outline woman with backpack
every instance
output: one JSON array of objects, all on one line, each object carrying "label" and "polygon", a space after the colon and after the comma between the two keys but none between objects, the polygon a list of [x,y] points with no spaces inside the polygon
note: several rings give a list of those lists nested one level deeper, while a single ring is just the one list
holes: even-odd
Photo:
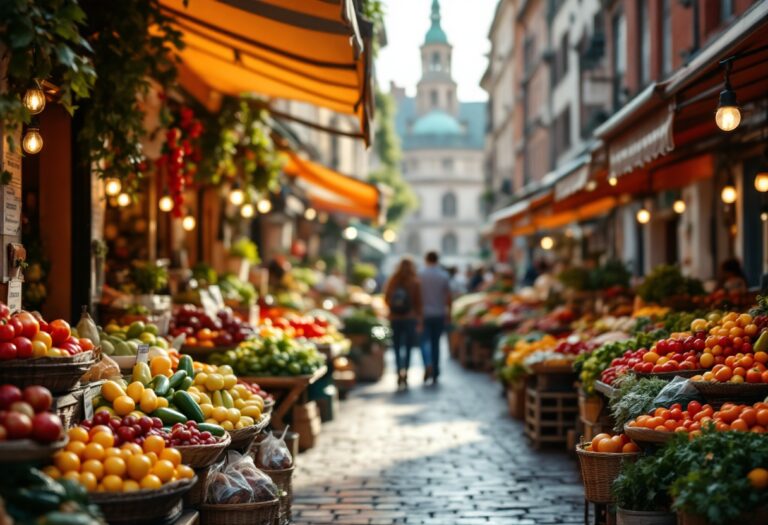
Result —
[{"label": "woman with backpack", "polygon": [[389,317],[393,335],[393,345],[398,373],[398,389],[407,389],[407,375],[410,362],[411,349],[418,344],[417,336],[422,320],[422,309],[421,290],[414,262],[408,258],[404,258],[400,263],[396,271],[387,283],[385,289],[385,300],[389,308]]}]

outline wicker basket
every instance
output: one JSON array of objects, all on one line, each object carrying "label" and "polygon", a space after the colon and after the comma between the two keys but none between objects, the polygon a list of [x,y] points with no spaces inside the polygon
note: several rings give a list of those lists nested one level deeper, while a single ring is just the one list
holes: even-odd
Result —
[{"label": "wicker basket", "polygon": [[182,453],[182,463],[183,463],[195,469],[199,469],[210,466],[217,461],[229,446],[231,442],[231,436],[226,432],[224,436],[220,441],[215,444],[203,445],[175,446]]},{"label": "wicker basket", "polygon": [[276,485],[280,491],[281,495],[279,501],[279,519],[278,524],[283,525],[290,524],[292,519],[292,504],[293,496],[292,479],[294,468],[293,466],[287,469],[275,470],[260,469],[268,475]]},{"label": "wicker basket", "polygon": [[634,461],[639,457],[639,453],[606,453],[587,451],[583,449],[582,445],[577,445],[576,450],[579,460],[580,468],[585,490],[585,499],[594,503],[610,503],[614,501],[611,489],[612,484],[619,474],[623,461]]},{"label": "wicker basket", "polygon": [[233,450],[241,453],[245,453],[249,450],[257,435],[269,424],[271,417],[269,414],[262,414],[261,418],[252,426],[237,430],[229,431],[231,442],[227,448],[227,450]]},{"label": "wicker basket", "polygon": [[50,358],[46,357],[33,359],[6,361],[0,367],[0,383],[9,383],[21,388],[33,385],[40,385],[45,387],[54,394],[59,394],[71,391],[78,383],[81,377],[95,362],[93,351],[89,351],[70,357]]},{"label": "wicker basket", "polygon": [[624,433],[631,439],[639,444],[661,444],[665,443],[673,438],[676,432],[666,432],[640,427],[631,427],[625,424],[624,429]]},{"label": "wicker basket", "polygon": [[99,506],[105,518],[111,525],[120,524],[132,525],[147,524],[158,524],[173,520],[182,508],[181,502],[183,497],[197,482],[197,477],[171,483],[159,489],[153,490],[143,490],[127,493],[119,493],[97,492],[88,494],[91,501]]},{"label": "wicker basket", "polygon": [[48,460],[57,451],[64,448],[68,444],[68,439],[66,436],[60,440],[46,445],[40,444],[30,439],[8,440],[0,443],[0,464],[9,463],[34,462],[40,462]]},{"label": "wicker basket", "polygon": [[263,402],[265,403],[264,404],[262,414],[267,415],[271,415],[275,405],[276,404],[274,399],[268,399]]},{"label": "wicker basket", "polygon": [[697,369],[695,370],[680,370],[667,372],[645,373],[637,372],[633,372],[636,376],[643,378],[650,378],[654,377],[664,379],[668,379],[670,380],[677,376],[686,378],[690,378],[704,373],[708,370],[702,369]]},{"label": "wicker basket", "polygon": [[600,396],[594,395],[588,395],[579,389],[578,403],[580,416],[584,422],[593,425],[598,423],[604,404],[603,400]]},{"label": "wicker basket", "polygon": [[738,403],[748,403],[761,401],[768,396],[768,384],[764,383],[743,383],[739,384],[711,382],[707,381],[693,381],[692,384],[707,401],[713,404],[721,404],[727,401]]},{"label": "wicker basket", "polygon": [[195,472],[197,479],[196,483],[193,486],[184,496],[183,500],[185,508],[197,508],[205,502],[208,485],[208,479],[214,467],[213,465],[200,468],[196,468]]},{"label": "wicker basket", "polygon": [[200,515],[200,525],[274,525],[279,518],[279,503],[278,498],[267,502],[239,504],[202,504],[199,509]]}]

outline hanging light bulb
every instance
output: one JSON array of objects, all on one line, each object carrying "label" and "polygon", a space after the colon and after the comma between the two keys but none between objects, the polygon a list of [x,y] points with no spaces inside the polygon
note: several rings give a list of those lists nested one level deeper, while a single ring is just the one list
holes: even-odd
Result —
[{"label": "hanging light bulb", "polygon": [[397,235],[395,231],[391,229],[387,229],[382,233],[382,237],[386,242],[390,243],[394,243],[397,239]]},{"label": "hanging light bulb", "polygon": [[242,207],[241,206],[240,213],[243,218],[250,218],[254,216],[255,214],[255,210],[253,204],[249,203],[245,203]]},{"label": "hanging light bulb", "polygon": [[229,195],[229,200],[233,205],[238,206],[242,205],[245,199],[245,194],[243,190],[236,186],[232,190]]},{"label": "hanging light bulb", "polygon": [[611,176],[608,180],[608,182],[610,186],[615,187],[618,183],[618,178],[614,176]]},{"label": "hanging light bulb", "polygon": [[594,180],[590,180],[586,185],[586,190],[590,192],[594,191],[597,187],[597,182]]},{"label": "hanging light bulb", "polygon": [[715,117],[716,124],[722,130],[728,132],[735,130],[739,126],[741,119],[741,115],[737,100],[736,95],[731,86],[729,77],[732,64],[729,60],[725,65],[725,76],[724,89],[720,92],[718,106]]},{"label": "hanging light bulb", "polygon": [[265,214],[270,212],[272,208],[272,204],[270,200],[266,199],[260,199],[257,204],[257,208],[260,214]]},{"label": "hanging light bulb", "polygon": [[188,215],[183,218],[182,222],[182,226],[184,230],[189,232],[190,231],[194,230],[196,226],[196,220],[193,215]]},{"label": "hanging light bulb", "polygon": [[737,193],[736,189],[733,185],[729,184],[722,188],[721,197],[722,201],[726,204],[733,204],[737,199]]},{"label": "hanging light bulb", "polygon": [[34,81],[34,85],[27,89],[23,98],[23,103],[27,110],[33,115],[39,114],[44,110],[46,102],[45,95],[38,81]]},{"label": "hanging light bulb", "polygon": [[117,197],[117,203],[120,207],[124,207],[128,206],[131,202],[131,198],[129,194],[122,192],[124,193],[120,193]]},{"label": "hanging light bulb", "polygon": [[673,204],[672,208],[675,213],[679,214],[683,214],[686,210],[687,207],[685,201],[681,199],[677,199]]},{"label": "hanging light bulb", "polygon": [[551,250],[554,246],[554,239],[549,236],[545,236],[541,238],[540,243],[541,248],[545,250]]},{"label": "hanging light bulb", "polygon": [[350,241],[355,240],[358,236],[358,229],[353,226],[349,226],[343,231],[343,235],[345,239]]},{"label": "hanging light bulb", "polygon": [[768,212],[762,212],[760,215],[760,217],[761,221],[766,222],[768,222]]},{"label": "hanging light bulb", "polygon": [[114,196],[118,195],[121,191],[122,187],[120,180],[115,178],[109,178],[105,180],[105,193],[109,196]]},{"label": "hanging light bulb", "polygon": [[310,207],[305,210],[304,214],[304,218],[309,221],[313,220],[317,217],[317,213],[315,209],[311,207]]},{"label": "hanging light bulb", "polygon": [[23,138],[22,143],[23,150],[27,153],[32,155],[40,152],[43,147],[43,139],[36,124],[34,122],[27,130]]},{"label": "hanging light bulb", "polygon": [[647,208],[642,208],[636,213],[636,218],[637,222],[643,225],[649,223],[651,219],[651,213]]},{"label": "hanging light bulb", "polygon": [[172,198],[169,195],[165,195],[159,199],[158,205],[160,210],[164,212],[168,212],[172,211],[174,207],[174,203]]},{"label": "hanging light bulb", "polygon": [[764,171],[757,174],[755,178],[754,184],[757,191],[763,193],[768,192],[768,171]]}]

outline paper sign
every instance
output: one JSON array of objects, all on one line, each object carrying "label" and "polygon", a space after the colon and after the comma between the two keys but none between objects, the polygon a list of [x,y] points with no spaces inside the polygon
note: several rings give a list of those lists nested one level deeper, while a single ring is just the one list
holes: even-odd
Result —
[{"label": "paper sign", "polygon": [[93,418],[94,412],[93,399],[95,390],[90,388],[85,390],[83,404],[84,402],[84,411],[85,419],[89,420]]},{"label": "paper sign", "polygon": [[218,309],[216,303],[207,290],[199,290],[199,293],[202,306],[206,314],[214,321],[217,317]]},{"label": "paper sign", "polygon": [[13,313],[21,311],[22,307],[22,280],[13,279],[8,282],[8,291],[6,303],[10,311]]},{"label": "paper sign", "polygon": [[171,343],[171,345],[175,350],[179,351],[184,344],[186,340],[186,334],[181,334],[175,337]]},{"label": "paper sign", "polygon": [[147,363],[149,359],[148,357],[149,349],[149,345],[145,343],[138,346],[137,357],[137,363]]},{"label": "paper sign", "polygon": [[225,305],[222,293],[218,285],[209,285],[208,288],[208,292],[215,303],[217,307],[217,311],[223,309]]}]

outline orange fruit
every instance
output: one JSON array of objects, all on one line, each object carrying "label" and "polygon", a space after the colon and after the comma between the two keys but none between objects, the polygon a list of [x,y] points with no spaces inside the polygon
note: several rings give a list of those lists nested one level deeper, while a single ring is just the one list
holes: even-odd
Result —
[{"label": "orange fruit", "polygon": [[144,452],[153,452],[159,456],[165,448],[165,440],[161,436],[155,435],[150,435],[145,439],[143,447]]},{"label": "orange fruit", "polygon": [[101,444],[93,442],[87,445],[83,452],[83,458],[87,460],[93,459],[96,460],[100,460],[104,458],[105,453],[105,449]]},{"label": "orange fruit", "polygon": [[606,439],[601,440],[598,444],[597,449],[598,452],[607,453],[616,453],[621,451],[623,446],[622,440],[620,436],[613,436],[613,437]]},{"label": "orange fruit", "polygon": [[88,430],[82,427],[78,426],[72,428],[68,430],[68,435],[70,442],[82,442],[87,443],[89,440],[89,434]]},{"label": "orange fruit", "polygon": [[79,482],[79,477],[80,475],[78,471],[72,471],[65,473],[62,477],[62,479],[68,479],[72,481],[80,483]]},{"label": "orange fruit", "polygon": [[762,490],[768,488],[768,469],[762,468],[755,468],[750,471],[747,476],[750,483],[755,489]]},{"label": "orange fruit", "polygon": [[158,489],[162,487],[162,482],[156,475],[152,474],[148,474],[141,479],[140,483],[141,489]]},{"label": "orange fruit", "polygon": [[160,479],[164,483],[165,483],[171,480],[175,474],[175,468],[174,464],[167,460],[160,460],[152,467],[152,473]]},{"label": "orange fruit", "polygon": [[159,457],[162,460],[166,460],[170,461],[173,465],[177,467],[181,464],[182,456],[179,450],[174,448],[165,448],[161,453]]},{"label": "orange fruit", "polygon": [[91,439],[91,443],[97,443],[101,445],[104,449],[113,448],[115,441],[113,433],[99,432],[94,435]]},{"label": "orange fruit", "polygon": [[115,447],[113,447],[105,449],[105,458],[114,457],[122,457],[122,454],[120,449]]},{"label": "orange fruit", "polygon": [[599,444],[602,440],[606,439],[610,439],[610,435],[606,433],[600,433],[593,437],[592,442],[591,440],[592,449],[596,451],[598,450]]},{"label": "orange fruit", "polygon": [[157,462],[158,460],[158,455],[154,452],[147,452],[143,454],[148,457],[150,460],[153,467]]},{"label": "orange fruit", "polygon": [[81,467],[81,472],[91,472],[99,481],[104,475],[104,465],[99,460],[93,459],[89,459],[84,462]]},{"label": "orange fruit", "polygon": [[136,454],[138,455],[131,456],[127,462],[127,471],[131,479],[138,481],[142,480],[150,472],[152,465],[150,458],[142,454]]},{"label": "orange fruit", "polygon": [[95,491],[98,485],[98,480],[96,476],[91,472],[86,471],[79,474],[78,482],[89,492]]},{"label": "orange fruit", "polygon": [[68,451],[59,451],[54,456],[54,464],[62,473],[79,472],[80,466],[80,458],[74,452]]},{"label": "orange fruit", "polygon": [[189,479],[194,477],[195,473],[193,469],[187,465],[179,465],[176,469],[176,474],[179,479]]},{"label": "orange fruit", "polygon": [[104,470],[107,475],[115,475],[123,477],[127,469],[126,463],[124,459],[120,457],[107,457],[104,462]]},{"label": "orange fruit", "polygon": [[639,452],[640,450],[638,446],[633,442],[630,442],[625,444],[622,448],[622,452],[624,453],[628,453]]},{"label": "orange fruit", "polygon": [[129,450],[132,455],[141,454],[143,451],[140,445],[139,445],[135,443],[126,443],[121,446],[121,450]]},{"label": "orange fruit", "polygon": [[125,492],[130,492],[137,491],[141,489],[139,483],[131,479],[128,479],[123,481],[122,491]]},{"label": "orange fruit", "polygon": [[136,409],[135,401],[127,395],[123,395],[116,398],[113,403],[113,407],[116,414],[120,416],[125,416]]},{"label": "orange fruit", "polygon": [[739,418],[734,421],[730,424],[730,429],[733,430],[737,431],[744,432],[748,431],[749,428],[747,424],[744,420]]},{"label": "orange fruit", "polygon": [[101,481],[105,491],[110,492],[118,492],[122,491],[123,487],[123,481],[121,477],[113,474],[103,477],[105,478]]},{"label": "orange fruit", "polygon": [[65,448],[65,450],[73,452],[82,458],[82,455],[87,446],[85,442],[79,441],[70,441]]},{"label": "orange fruit", "polygon": [[62,474],[60,470],[55,466],[51,465],[44,467],[43,471],[45,474],[54,479],[56,479],[60,478]]},{"label": "orange fruit", "polygon": [[92,427],[89,432],[89,438],[91,438],[96,434],[100,432],[107,432],[111,434],[112,434],[112,430],[109,426],[103,425],[95,425],[97,426]]}]

